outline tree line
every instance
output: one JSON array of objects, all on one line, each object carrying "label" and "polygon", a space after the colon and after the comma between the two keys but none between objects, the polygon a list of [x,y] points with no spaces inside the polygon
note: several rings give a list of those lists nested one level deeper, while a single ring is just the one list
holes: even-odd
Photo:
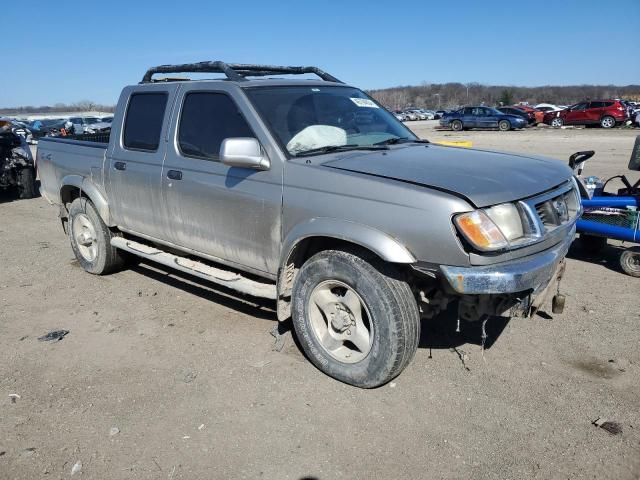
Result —
[{"label": "tree line", "polygon": [[107,112],[114,112],[116,106],[112,105],[102,105],[89,100],[85,100],[69,104],[61,103],[57,103],[52,106],[25,106],[13,108],[0,108],[0,114],[24,115],[35,114],[59,113],[66,112],[88,112],[92,111]]},{"label": "tree line", "polygon": [[532,105],[540,103],[549,103],[559,105],[570,105],[583,100],[595,99],[621,98],[633,101],[640,101],[640,85],[617,86],[608,85],[541,86],[537,87],[493,86],[476,83],[456,83],[434,84],[425,83],[418,86],[403,86],[367,91],[371,96],[388,108],[395,110],[411,107],[434,109],[449,109],[466,105],[508,105],[521,102],[526,102]]}]

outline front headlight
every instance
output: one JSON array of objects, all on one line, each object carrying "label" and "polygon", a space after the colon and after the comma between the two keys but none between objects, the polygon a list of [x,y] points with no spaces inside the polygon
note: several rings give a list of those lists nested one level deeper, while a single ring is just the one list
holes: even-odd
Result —
[{"label": "front headlight", "polygon": [[454,222],[460,232],[471,245],[481,251],[493,251],[515,246],[520,246],[534,240],[535,236],[526,222],[526,215],[513,203],[505,203],[488,208],[458,215],[454,218]]},{"label": "front headlight", "polygon": [[492,207],[486,210],[487,214],[500,230],[506,239],[511,242],[524,236],[524,230],[520,214],[515,204],[508,203]]},{"label": "front headlight", "polygon": [[484,211],[480,210],[461,214],[455,217],[454,221],[460,232],[464,237],[468,241],[476,248],[483,251],[491,251],[503,249],[509,245],[508,241],[500,230]]}]

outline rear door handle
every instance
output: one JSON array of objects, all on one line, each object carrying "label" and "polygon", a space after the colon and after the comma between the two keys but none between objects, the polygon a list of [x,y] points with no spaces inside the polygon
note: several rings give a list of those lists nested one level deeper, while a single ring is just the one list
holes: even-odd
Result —
[{"label": "rear door handle", "polygon": [[126,164],[125,162],[117,161],[115,162],[114,163],[114,168],[117,170],[123,171],[126,170]]},{"label": "rear door handle", "polygon": [[174,180],[181,180],[182,178],[182,172],[177,170],[168,170],[167,174],[167,178]]}]

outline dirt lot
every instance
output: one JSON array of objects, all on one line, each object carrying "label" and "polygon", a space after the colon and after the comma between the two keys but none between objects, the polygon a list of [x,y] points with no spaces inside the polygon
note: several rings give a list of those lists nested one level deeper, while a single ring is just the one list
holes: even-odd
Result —
[{"label": "dirt lot", "polygon": [[[604,259],[587,259],[572,251],[564,286],[568,299],[564,315],[503,322],[496,318],[488,324],[489,342],[483,356],[478,325],[463,325],[463,332],[456,335],[451,314],[425,325],[417,358],[395,382],[373,391],[357,390],[326,377],[307,362],[290,336],[282,352],[273,351],[274,339],[268,332],[277,324],[271,303],[257,304],[197,281],[147,265],[106,277],[86,275],[74,260],[53,208],[42,199],[15,202],[5,195],[0,200],[0,479],[68,478],[76,462],[83,464],[76,477],[98,479],[333,478],[639,479],[640,467],[640,281],[621,274],[617,266],[618,247],[609,246]],[[636,131],[570,130],[531,130],[523,132],[435,132],[433,121],[410,124],[420,135],[432,139],[470,139],[475,146],[567,158],[575,150],[596,149],[598,153],[587,172],[608,176],[625,171]],[[590,423],[601,416],[620,423],[623,432],[614,436]],[[71,331],[61,342],[39,342],[36,338],[56,328]]]}]

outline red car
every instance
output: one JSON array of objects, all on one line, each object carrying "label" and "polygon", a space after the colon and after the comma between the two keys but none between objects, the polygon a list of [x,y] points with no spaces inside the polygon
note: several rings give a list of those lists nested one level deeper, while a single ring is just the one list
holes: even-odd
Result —
[{"label": "red car", "polygon": [[598,100],[594,101],[587,101],[579,103],[558,112],[547,112],[544,116],[544,123],[557,127],[565,125],[596,125],[598,124],[604,128],[611,128],[627,119],[627,112],[625,107],[620,101],[614,100]]}]

